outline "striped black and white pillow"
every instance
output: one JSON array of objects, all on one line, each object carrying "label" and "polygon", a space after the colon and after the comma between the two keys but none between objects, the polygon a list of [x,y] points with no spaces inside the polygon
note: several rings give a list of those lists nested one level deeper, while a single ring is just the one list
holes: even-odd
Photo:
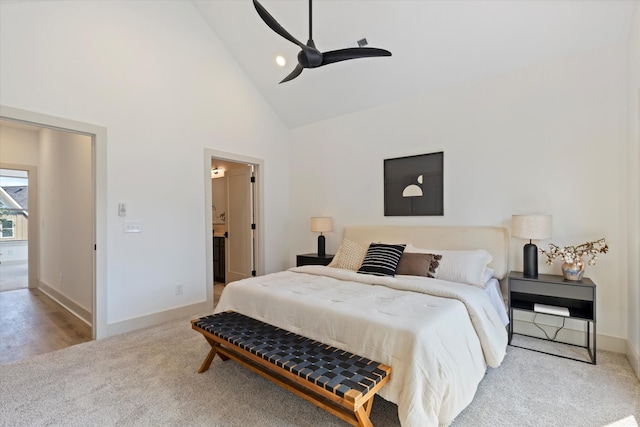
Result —
[{"label": "striped black and white pillow", "polygon": [[394,276],[399,262],[402,256],[405,246],[404,244],[400,245],[396,245],[372,243],[368,248],[366,256],[359,269],[358,273],[370,274],[380,276]]}]

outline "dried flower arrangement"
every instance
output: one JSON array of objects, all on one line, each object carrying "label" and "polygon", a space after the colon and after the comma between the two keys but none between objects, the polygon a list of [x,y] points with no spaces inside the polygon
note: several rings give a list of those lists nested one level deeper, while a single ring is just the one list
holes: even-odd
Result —
[{"label": "dried flower arrangement", "polygon": [[576,263],[581,264],[583,255],[591,257],[588,261],[588,265],[596,265],[597,255],[601,253],[607,253],[609,248],[605,241],[605,237],[596,241],[588,242],[575,246],[566,246],[561,248],[558,246],[553,244],[549,244],[549,251],[545,251],[544,249],[540,249],[539,252],[547,257],[547,264],[552,264],[555,258],[559,257],[566,263],[571,264]]}]

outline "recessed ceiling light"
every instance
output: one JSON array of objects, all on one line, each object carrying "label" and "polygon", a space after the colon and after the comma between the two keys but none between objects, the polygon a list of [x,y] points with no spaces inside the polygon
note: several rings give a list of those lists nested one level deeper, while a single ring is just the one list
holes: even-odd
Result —
[{"label": "recessed ceiling light", "polygon": [[281,57],[280,55],[275,58],[276,62],[279,66],[284,67],[286,64],[286,60],[282,55]]},{"label": "recessed ceiling light", "polygon": [[211,178],[217,178],[224,177],[225,174],[225,170],[218,167],[211,169]]}]

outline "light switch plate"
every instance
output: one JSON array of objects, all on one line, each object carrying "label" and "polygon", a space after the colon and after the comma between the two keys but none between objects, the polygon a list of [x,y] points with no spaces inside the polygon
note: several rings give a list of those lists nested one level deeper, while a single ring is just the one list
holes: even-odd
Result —
[{"label": "light switch plate", "polygon": [[124,232],[127,233],[138,233],[142,232],[142,221],[125,221],[124,224]]}]

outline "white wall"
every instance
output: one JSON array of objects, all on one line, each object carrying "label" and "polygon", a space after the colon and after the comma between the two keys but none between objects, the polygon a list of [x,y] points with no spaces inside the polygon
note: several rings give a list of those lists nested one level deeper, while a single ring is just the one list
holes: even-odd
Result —
[{"label": "white wall", "polygon": [[39,170],[40,218],[40,281],[47,291],[53,290],[75,306],[81,307],[83,311],[90,314],[93,310],[93,247],[94,243],[93,220],[92,145],[90,136],[75,134],[48,129],[40,130]]},{"label": "white wall", "polygon": [[13,127],[0,121],[0,163],[36,166],[38,165],[39,136],[37,131]]},{"label": "white wall", "polygon": [[[288,185],[288,132],[189,2],[159,1],[150,2],[62,1],[50,2],[4,3],[0,5],[0,104],[106,127],[108,137],[105,163],[107,170],[106,194],[107,204],[106,223],[97,225],[107,232],[106,276],[107,320],[111,331],[121,331],[117,324],[136,325],[130,320],[200,304],[207,299],[206,268],[206,247],[210,246],[210,223],[205,223],[205,192],[204,149],[211,149],[264,159],[264,216],[266,257],[265,272],[273,272],[287,266],[288,247],[281,237],[287,233],[289,208]],[[129,220],[143,220],[143,233],[123,234],[123,218],[117,216],[118,202],[127,202]],[[173,295],[176,282],[182,283],[184,291],[180,296]],[[174,227],[177,210],[184,221],[178,229]]]},{"label": "white wall", "polygon": [[640,377],[640,4],[636,3],[627,48],[628,53],[627,74],[628,83],[627,92],[628,107],[627,124],[627,130],[628,150],[627,157],[629,173],[628,178],[628,190],[627,195],[629,203],[628,216],[629,242],[628,246],[629,254],[628,282],[629,286],[627,302],[628,306],[628,338],[630,347],[627,352],[639,379]]},{"label": "white wall", "polygon": [[[598,333],[625,339],[627,335],[627,274],[625,121],[626,115],[625,83],[627,44],[620,44],[524,69],[494,78],[476,82],[315,124],[292,131],[291,150],[291,261],[295,254],[314,251],[316,235],[309,231],[309,217],[320,215],[333,216],[335,232],[327,234],[327,252],[336,252],[343,226],[357,224],[425,224],[509,226],[511,215],[521,213],[547,213],[553,215],[553,239],[540,244],[545,247],[549,242],[564,245],[605,237],[611,248],[595,267],[589,266],[586,272],[598,285]],[[444,151],[444,217],[383,217],[383,159],[426,153]],[[510,268],[521,271],[523,240],[511,239]],[[549,268],[540,260],[540,272],[560,273],[559,262]]]}]

